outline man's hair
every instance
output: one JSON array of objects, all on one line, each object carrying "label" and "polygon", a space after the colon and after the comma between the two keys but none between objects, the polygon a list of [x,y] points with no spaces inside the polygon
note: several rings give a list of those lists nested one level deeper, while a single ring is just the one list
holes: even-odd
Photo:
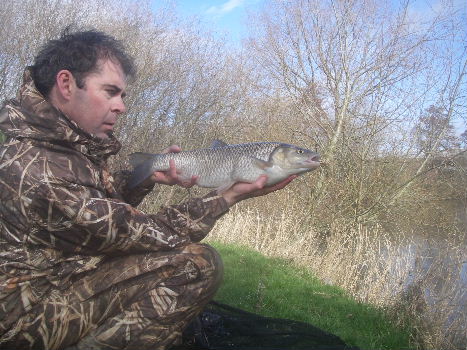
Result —
[{"label": "man's hair", "polygon": [[99,69],[98,61],[108,59],[119,63],[124,73],[128,77],[134,77],[136,72],[133,58],[126,53],[123,44],[111,36],[96,30],[81,31],[73,33],[69,33],[69,29],[65,29],[60,38],[55,40],[51,40],[43,46],[35,58],[34,64],[32,67],[32,77],[38,90],[47,98],[55,83],[57,73],[61,70],[69,70],[73,75],[79,88],[84,88],[84,79],[91,73],[97,72]]}]

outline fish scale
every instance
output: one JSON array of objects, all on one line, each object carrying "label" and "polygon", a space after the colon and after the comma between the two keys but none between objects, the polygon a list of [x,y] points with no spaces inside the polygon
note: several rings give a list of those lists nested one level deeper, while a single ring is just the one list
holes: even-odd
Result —
[{"label": "fish scale", "polygon": [[272,185],[293,174],[298,174],[316,169],[319,165],[319,155],[312,151],[292,145],[276,142],[261,142],[230,145],[215,140],[212,147],[176,153],[162,154],[135,153],[130,155],[130,163],[135,167],[128,185],[133,188],[150,176],[154,171],[167,171],[169,167],[169,160],[173,158],[181,180],[189,180],[194,176],[198,176],[197,185],[201,187],[216,188],[223,190],[229,187],[236,182],[254,182],[259,176],[264,174],[268,176],[267,185]]}]

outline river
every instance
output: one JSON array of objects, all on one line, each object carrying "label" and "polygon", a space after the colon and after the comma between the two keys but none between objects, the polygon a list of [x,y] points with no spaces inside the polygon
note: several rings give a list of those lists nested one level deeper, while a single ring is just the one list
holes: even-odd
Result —
[{"label": "river", "polygon": [[444,329],[445,339],[444,343],[455,349],[467,349],[467,207],[464,202],[459,201],[454,205],[457,215],[458,229],[456,235],[448,235],[444,232],[414,232],[399,251],[405,253],[404,259],[407,263],[407,274],[404,282],[404,289],[412,302],[416,303],[415,307],[425,321]]}]

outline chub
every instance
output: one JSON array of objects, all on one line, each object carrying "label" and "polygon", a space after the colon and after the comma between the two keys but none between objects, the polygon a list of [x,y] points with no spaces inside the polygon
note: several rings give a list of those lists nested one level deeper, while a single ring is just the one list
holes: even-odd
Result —
[{"label": "chub", "polygon": [[237,182],[245,182],[252,183],[261,175],[267,175],[267,186],[275,184],[294,174],[301,174],[318,168],[320,164],[320,157],[318,153],[292,145],[276,142],[259,142],[229,145],[216,139],[210,148],[199,149],[174,153],[162,154],[134,153],[130,155],[130,164],[135,168],[129,181],[129,187],[134,188],[150,176],[154,171],[169,171],[169,160],[173,159],[179,175],[182,180],[189,180],[194,176],[198,177],[196,184],[201,187],[217,188],[219,192],[224,191]]}]

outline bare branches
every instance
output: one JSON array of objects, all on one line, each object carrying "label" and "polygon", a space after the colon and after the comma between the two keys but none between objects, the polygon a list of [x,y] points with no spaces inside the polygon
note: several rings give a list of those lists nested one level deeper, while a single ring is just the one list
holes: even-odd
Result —
[{"label": "bare branches", "polygon": [[[402,2],[399,6],[373,1],[311,1],[275,2],[258,19],[265,30],[263,36],[252,39],[250,48],[254,50],[267,79],[293,103],[294,108],[306,126],[298,127],[297,133],[320,143],[328,169],[321,173],[313,199],[317,201],[338,186],[337,178],[344,180],[348,193],[339,190],[339,198],[335,197],[341,212],[353,207],[355,218],[367,217],[388,207],[419,177],[429,159],[418,160],[412,131],[421,113],[430,106],[429,102],[435,100],[449,91],[454,100],[458,101],[462,91],[455,85],[465,81],[463,71],[449,71],[453,75],[432,76],[442,66],[454,67],[436,50],[441,46],[447,47],[447,40],[459,30],[450,12],[436,12],[422,21],[414,18],[414,11],[409,2]],[[383,180],[377,167],[368,166],[383,157],[399,159]],[[304,98],[310,92],[321,99]],[[444,131],[439,129],[435,136],[442,139]],[[451,121],[453,112],[447,112]]]}]

